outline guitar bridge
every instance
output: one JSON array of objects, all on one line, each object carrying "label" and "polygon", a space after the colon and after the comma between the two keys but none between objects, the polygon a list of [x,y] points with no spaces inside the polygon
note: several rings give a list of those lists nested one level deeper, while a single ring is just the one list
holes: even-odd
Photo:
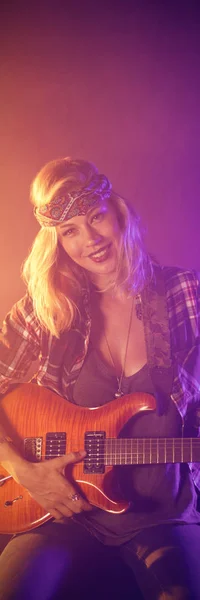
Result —
[{"label": "guitar bridge", "polygon": [[24,440],[24,457],[28,460],[32,462],[37,462],[41,461],[42,453],[42,437],[26,437]]},{"label": "guitar bridge", "polygon": [[105,432],[101,431],[90,431],[85,433],[85,448],[87,455],[84,460],[84,466],[83,470],[85,474],[98,473],[102,474],[105,472],[104,459],[104,448]]}]

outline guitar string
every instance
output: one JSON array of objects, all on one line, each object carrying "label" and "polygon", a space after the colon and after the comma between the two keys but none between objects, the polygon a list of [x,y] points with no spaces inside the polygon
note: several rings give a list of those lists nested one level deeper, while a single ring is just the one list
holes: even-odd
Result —
[{"label": "guitar string", "polygon": [[[121,443],[119,444],[120,440],[115,438],[109,438],[105,441],[107,442],[113,442],[120,447],[118,448],[105,448],[105,443],[103,439],[99,444],[101,447],[100,452],[93,451],[88,457],[86,456],[84,460],[85,462],[89,462],[90,458],[97,457],[101,459],[110,456],[116,456],[118,452],[121,458],[126,458],[129,454],[133,457],[145,456],[145,454],[152,454],[152,452],[163,451],[169,452],[169,450],[174,451],[179,451],[188,452],[188,450],[195,450],[195,448],[191,448],[191,443],[198,448],[199,444],[199,438],[183,438],[184,442],[183,443],[182,438],[139,438],[139,440],[135,439],[128,439],[120,438],[125,446],[127,442],[129,447],[125,448],[121,447]],[[148,440],[148,443],[151,439],[150,447],[136,450],[133,444],[138,445],[138,440],[142,444]],[[66,453],[58,454],[59,453],[50,455],[46,454],[41,454],[41,458],[52,458],[64,455]],[[130,444],[134,448],[130,448]],[[104,448],[102,452],[102,445]],[[159,449],[158,446],[158,440],[159,442]],[[116,444],[117,440],[118,444]]]}]

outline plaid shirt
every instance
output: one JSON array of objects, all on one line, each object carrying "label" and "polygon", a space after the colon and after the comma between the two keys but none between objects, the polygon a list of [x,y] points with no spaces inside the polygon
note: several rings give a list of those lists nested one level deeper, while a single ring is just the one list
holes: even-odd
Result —
[{"label": "plaid shirt", "polygon": [[[4,321],[0,336],[0,393],[5,394],[11,385],[25,381],[26,374],[33,360],[39,359],[39,366],[35,382],[48,388],[73,401],[73,386],[79,374],[87,352],[89,340],[91,323],[87,291],[83,290],[82,316],[81,321],[70,330],[62,333],[59,339],[41,328],[33,310],[32,301],[28,294],[18,302],[14,306]],[[172,361],[176,364],[176,368],[171,397],[176,404],[184,423],[191,414],[194,425],[198,426],[197,420],[198,408],[200,412],[200,283],[197,274],[193,271],[178,270],[174,267],[162,267],[162,274],[165,283]],[[195,485],[200,489],[200,463],[192,463],[190,467]]]}]

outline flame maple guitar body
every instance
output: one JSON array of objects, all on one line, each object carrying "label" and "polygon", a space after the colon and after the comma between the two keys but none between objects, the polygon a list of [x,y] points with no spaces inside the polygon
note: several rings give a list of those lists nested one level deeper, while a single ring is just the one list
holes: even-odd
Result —
[{"label": "flame maple guitar body", "polygon": [[[41,438],[41,460],[45,460],[46,450],[46,441],[48,433],[55,434],[62,432],[66,432],[66,453],[79,450],[85,447],[85,432],[104,432],[105,438],[118,438],[121,430],[129,419],[141,411],[155,409],[155,399],[151,395],[142,393],[125,396],[101,407],[93,409],[78,407],[45,388],[32,384],[24,384],[10,393],[0,402],[0,418],[5,428],[7,434],[22,453],[24,453],[24,439]],[[9,475],[0,464],[0,533],[13,533],[26,531],[36,527],[51,518],[35,501],[26,489],[11,478],[5,479]],[[124,512],[129,505],[112,486],[113,474],[113,466],[105,465],[104,472],[85,472],[84,460],[73,466],[71,474],[79,489],[88,499],[91,504],[104,510],[116,513]]]}]

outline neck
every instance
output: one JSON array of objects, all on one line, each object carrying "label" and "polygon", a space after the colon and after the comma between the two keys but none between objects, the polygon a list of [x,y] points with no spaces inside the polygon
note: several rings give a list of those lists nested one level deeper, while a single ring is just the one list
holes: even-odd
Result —
[{"label": "neck", "polygon": [[113,302],[113,301],[117,302],[124,303],[131,299],[134,295],[134,294],[133,290],[128,289],[128,286],[119,286],[116,290],[113,286],[106,289],[106,286],[105,288],[92,284],[91,287],[91,292],[92,296],[94,295],[99,298],[99,302]]},{"label": "neck", "polygon": [[102,275],[101,277],[95,277],[94,275],[90,275],[89,280],[90,278],[91,286],[95,291],[103,292],[108,290],[112,291],[114,286],[114,282],[112,279],[105,275],[106,276]]},{"label": "neck", "polygon": [[115,298],[116,296],[129,298],[134,295],[132,279],[127,278],[127,273],[126,269],[121,268],[120,275],[121,284],[119,283],[116,287],[116,273],[102,274],[88,273],[89,279],[91,284],[91,288],[97,292],[103,293],[107,295],[111,296]]}]

